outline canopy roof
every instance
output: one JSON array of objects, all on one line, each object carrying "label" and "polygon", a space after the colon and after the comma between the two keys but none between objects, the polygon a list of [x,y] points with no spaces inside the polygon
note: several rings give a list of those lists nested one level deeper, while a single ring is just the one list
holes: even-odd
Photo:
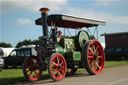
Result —
[{"label": "canopy roof", "polygon": [[108,33],[104,32],[106,33],[100,35],[100,36],[113,35],[128,35],[128,32],[122,32],[112,33]]},{"label": "canopy roof", "polygon": [[[49,15],[48,18],[48,26],[51,26],[51,22],[54,22],[56,27],[69,28],[75,29],[79,29],[83,27],[88,27],[86,28],[91,27],[92,27],[100,25],[105,25],[105,22],[101,21],[94,20],[82,18],[70,16],[58,14],[52,14],[54,15]],[[42,25],[42,21],[41,18],[37,18],[39,19],[35,20],[36,25]]]}]

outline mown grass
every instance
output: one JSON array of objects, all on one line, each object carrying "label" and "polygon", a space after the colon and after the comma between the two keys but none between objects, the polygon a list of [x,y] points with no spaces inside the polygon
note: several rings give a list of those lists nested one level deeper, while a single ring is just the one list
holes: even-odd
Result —
[{"label": "mown grass", "polygon": [[104,68],[105,67],[106,68],[116,66],[125,65],[123,64],[128,64],[128,61],[106,61],[105,64]]},{"label": "mown grass", "polygon": [[[128,61],[105,61],[104,69],[105,68],[117,66],[124,65],[124,64],[128,64]],[[80,70],[79,68],[77,72],[84,72],[86,70],[82,68]]]},{"label": "mown grass", "polygon": [[[17,82],[24,82],[25,80],[25,79],[23,75],[22,69],[5,69],[1,72],[0,73],[0,85],[4,85],[13,84]],[[105,68],[116,66],[119,66],[124,64],[128,64],[128,61],[106,61],[105,64]],[[44,79],[49,78],[48,72],[46,71],[44,71],[43,74],[42,78],[40,79]],[[78,69],[78,72],[83,72],[86,70],[84,69]]]},{"label": "mown grass", "polygon": [[24,80],[23,74],[21,69],[5,69],[1,72],[0,73],[0,85],[9,84],[15,83],[16,81],[20,81]]},{"label": "mown grass", "polygon": [[[1,73],[0,71],[0,85],[8,85],[13,84],[17,82],[25,82],[26,81],[23,74],[22,69],[3,69]],[[49,77],[48,72],[49,71],[45,71],[43,72],[42,73],[43,77],[41,77],[41,79],[45,79]]]}]

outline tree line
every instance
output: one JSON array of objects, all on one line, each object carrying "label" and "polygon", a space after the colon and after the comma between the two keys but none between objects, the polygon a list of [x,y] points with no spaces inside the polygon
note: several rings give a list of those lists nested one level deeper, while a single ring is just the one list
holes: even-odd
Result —
[{"label": "tree line", "polygon": [[0,42],[0,47],[5,47],[3,48],[11,47],[13,46],[9,43],[4,42]]},{"label": "tree line", "polygon": [[[26,39],[22,41],[20,41],[18,42],[15,47],[17,48],[21,47],[25,45],[25,46],[30,45],[39,45],[41,42],[42,41],[37,39],[37,40]],[[4,47],[5,48],[9,47],[13,47],[10,43],[4,42],[0,42],[0,47]]]},{"label": "tree line", "polygon": [[41,40],[35,40],[27,39],[29,40],[26,39],[17,43],[16,48],[18,48],[25,45],[25,46],[30,45],[39,45],[41,42]]}]

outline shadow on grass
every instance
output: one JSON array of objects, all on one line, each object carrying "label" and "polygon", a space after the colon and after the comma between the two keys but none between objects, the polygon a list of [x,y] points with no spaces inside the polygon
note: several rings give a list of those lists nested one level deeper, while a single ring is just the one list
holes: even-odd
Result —
[{"label": "shadow on grass", "polygon": [[24,78],[24,80],[16,82],[15,83],[15,84],[19,84],[23,85],[21,84],[25,85],[38,84],[44,84],[49,83],[53,83],[52,79],[51,81],[49,75],[47,74],[43,74],[45,75],[42,75],[40,79],[37,81],[32,81],[34,82],[28,81]]},{"label": "shadow on grass", "polygon": [[16,83],[16,82],[25,80],[25,78],[23,77],[17,77],[15,78],[0,78],[0,85],[8,85]]},{"label": "shadow on grass", "polygon": [[[11,78],[0,78],[0,85],[8,85],[13,84],[24,83],[22,84],[27,83],[25,84],[37,83],[35,82],[30,82],[25,79],[24,76],[23,77],[19,77]],[[49,75],[47,74],[43,75],[42,75],[39,81],[44,80],[45,80],[49,79]],[[38,81],[37,80],[37,82],[38,82]]]},{"label": "shadow on grass", "polygon": [[[18,84],[23,85],[21,84],[25,85],[36,84],[42,84],[53,83],[55,82],[51,80],[48,74],[45,74],[41,76],[40,80],[32,82],[27,81],[24,77],[8,78],[0,78],[0,85],[5,85]],[[71,78],[80,77],[84,77],[91,76],[87,73],[81,73],[77,72],[77,73],[71,76],[67,76],[64,78]]]}]

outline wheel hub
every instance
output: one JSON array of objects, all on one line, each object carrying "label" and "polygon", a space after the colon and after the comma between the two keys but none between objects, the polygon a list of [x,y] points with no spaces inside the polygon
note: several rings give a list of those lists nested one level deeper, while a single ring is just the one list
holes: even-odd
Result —
[{"label": "wheel hub", "polygon": [[58,65],[58,69],[61,69],[63,67],[60,65]]},{"label": "wheel hub", "polygon": [[38,68],[35,66],[34,65],[33,70],[36,70]]},{"label": "wheel hub", "polygon": [[98,59],[98,55],[96,54],[92,55],[94,56],[94,60]]}]

